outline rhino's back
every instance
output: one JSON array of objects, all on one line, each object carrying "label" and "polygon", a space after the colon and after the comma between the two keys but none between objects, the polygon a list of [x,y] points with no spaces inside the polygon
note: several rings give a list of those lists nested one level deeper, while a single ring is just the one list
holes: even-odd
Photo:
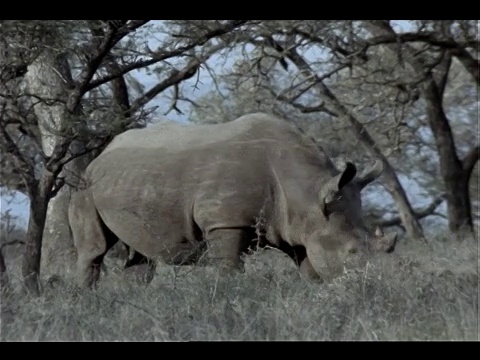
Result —
[{"label": "rhino's back", "polygon": [[296,138],[298,140],[299,135],[292,126],[282,119],[263,113],[255,113],[245,115],[235,120],[220,124],[205,124],[197,125],[174,123],[170,122],[151,126],[146,128],[129,130],[117,136],[105,150],[103,154],[120,149],[156,149],[171,153],[193,150],[199,147],[214,146],[218,143],[238,141],[285,140]]},{"label": "rhino's back", "polygon": [[226,124],[202,125],[163,124],[142,129],[130,130],[116,137],[107,149],[88,166],[87,175],[97,197],[112,203],[157,202],[160,197],[171,197],[171,201],[187,206],[181,201],[190,202],[199,196],[208,196],[215,198],[227,193],[237,193],[249,201],[249,194],[258,194],[263,183],[262,193],[272,179],[271,169],[275,166],[277,173],[286,181],[296,182],[315,178],[317,170],[325,166],[314,144],[307,140],[286,121],[263,113],[247,114]]}]

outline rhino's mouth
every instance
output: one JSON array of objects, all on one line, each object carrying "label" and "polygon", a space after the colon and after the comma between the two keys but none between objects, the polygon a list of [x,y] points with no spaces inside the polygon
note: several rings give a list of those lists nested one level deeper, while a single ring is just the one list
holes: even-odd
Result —
[{"label": "rhino's mouth", "polygon": [[307,248],[307,255],[313,267],[319,276],[323,279],[328,282],[335,278],[344,274],[346,270],[345,264],[346,258],[342,256],[338,251],[325,250],[321,252],[309,253]]}]

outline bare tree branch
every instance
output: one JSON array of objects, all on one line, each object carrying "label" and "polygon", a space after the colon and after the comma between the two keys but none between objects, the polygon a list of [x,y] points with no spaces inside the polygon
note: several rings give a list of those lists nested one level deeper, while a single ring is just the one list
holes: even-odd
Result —
[{"label": "bare tree branch", "polygon": [[93,89],[115,78],[123,75],[133,70],[142,68],[156,63],[182,54],[189,50],[190,50],[197,46],[202,45],[209,41],[211,39],[226,34],[235,29],[245,24],[249,20],[234,20],[225,25],[210,31],[198,38],[190,44],[175,49],[170,51],[160,51],[153,55],[150,59],[137,61],[123,67],[117,72],[113,73],[92,81],[83,89],[84,93]]},{"label": "bare tree branch", "polygon": [[178,108],[177,103],[180,98],[179,95],[179,88],[178,83],[174,85],[174,93],[172,102],[168,109],[164,114],[164,115],[168,115],[172,110],[174,110],[179,114],[183,114],[183,112]]},{"label": "bare tree branch", "polygon": [[[364,143],[381,158],[384,158],[378,146],[362,124],[354,117],[349,109],[345,107],[324,83],[322,79],[312,70],[310,66],[302,56],[298,54],[297,50],[293,48],[289,50],[282,49],[282,52],[286,53],[288,58],[296,65],[303,75],[312,79],[318,92],[323,96],[336,113],[346,117],[356,131],[362,138]],[[269,42],[275,42],[272,38]],[[279,46],[277,43],[277,49]]]},{"label": "bare tree branch", "polygon": [[174,70],[166,79],[154,86],[142,96],[138,98],[132,103],[131,108],[131,114],[135,113],[136,111],[155,97],[155,96],[169,87],[177,84],[183,81],[193,77],[200,67],[203,62],[204,62],[212,55],[224,45],[218,45],[208,50],[206,54],[193,59],[181,70]]},{"label": "bare tree branch", "polygon": [[[367,58],[365,54],[369,47],[388,44],[393,44],[415,42],[421,42],[447,50],[459,59],[467,70],[473,77],[477,84],[480,85],[480,61],[474,58],[465,48],[470,48],[478,50],[480,47],[480,41],[474,40],[470,40],[462,42],[456,41],[452,38],[448,38],[437,32],[411,32],[399,34],[389,34],[377,36],[360,42],[363,46],[358,50],[354,52],[349,51],[336,44],[329,43],[323,39],[302,30],[295,28],[292,33],[300,35],[311,42],[319,44],[328,47],[334,52],[342,55],[347,58],[351,58],[360,57],[364,62]],[[382,21],[375,21],[375,24],[385,27],[389,25]]]},{"label": "bare tree branch", "polygon": [[[151,20],[136,20],[123,27],[110,26],[104,35],[99,45],[95,47],[94,53],[84,70],[80,76],[80,81],[75,92],[73,92],[68,101],[68,109],[72,112],[77,108],[84,94],[95,87],[90,87],[91,80],[104,59],[113,47],[122,39],[127,35],[135,30],[139,27],[149,22]],[[124,74],[119,74],[118,77]],[[112,78],[106,81],[113,80]]]},{"label": "bare tree branch", "polygon": [[8,246],[19,245],[25,245],[25,241],[17,239],[15,239],[13,240],[1,243],[0,250],[2,250]]},{"label": "bare tree branch", "polygon": [[97,70],[99,66],[105,57],[112,48],[123,38],[131,32],[143,25],[149,22],[151,20],[141,20],[132,26],[119,28],[115,27],[109,27],[101,42],[97,48],[96,52],[89,62],[86,68],[81,77],[80,88],[80,93],[84,94],[84,89],[88,84]]},{"label": "bare tree branch", "polygon": [[324,102],[318,105],[314,106],[307,106],[294,101],[297,97],[290,98],[282,94],[277,94],[270,86],[265,88],[277,99],[284,102],[289,104],[295,108],[299,109],[303,113],[310,113],[323,112],[329,115],[334,117],[338,117],[338,114],[332,111],[327,108]]},{"label": "bare tree branch", "polygon": [[320,45],[325,46],[331,49],[335,54],[339,54],[350,60],[357,57],[364,61],[368,60],[366,53],[367,47],[364,47],[354,52],[349,51],[343,48],[338,44],[331,43],[313,34],[303,31],[296,27],[291,33],[300,35],[304,38],[313,43],[316,43]]},{"label": "bare tree branch", "polygon": [[480,84],[480,60],[474,58],[465,48],[471,48],[478,52],[480,46],[480,42],[477,40],[473,40],[462,42],[458,42],[451,38],[448,38],[437,32],[406,33],[400,34],[396,34],[391,27],[388,22],[380,20],[373,20],[368,22],[381,30],[389,33],[383,35],[377,36],[366,41],[366,46],[378,45],[383,44],[393,43],[398,41],[406,43],[407,42],[424,42],[441,48],[450,50],[452,55],[456,56],[475,80],[478,87]]},{"label": "bare tree branch", "polygon": [[324,103],[314,106],[307,107],[298,103],[291,103],[292,106],[300,110],[301,113],[311,113],[322,112],[326,113],[331,116],[336,117],[338,117],[338,114],[334,112],[329,110],[325,105]]},{"label": "bare tree branch", "polygon": [[[414,214],[417,219],[422,219],[431,215],[436,215],[435,211],[438,207],[445,199],[445,194],[435,198],[429,205],[422,209],[415,209]],[[383,227],[399,226],[402,224],[401,217],[397,216],[390,219],[384,220],[379,220],[374,222],[374,224]]]},{"label": "bare tree branch", "polygon": [[[471,40],[462,42],[458,42],[452,39],[444,37],[437,32],[409,32],[405,33],[401,33],[394,35],[386,34],[388,35],[380,35],[369,39],[365,41],[367,45],[372,46],[372,45],[389,44],[400,42],[404,43],[409,42],[423,42],[446,49],[476,48],[480,48],[480,41]],[[380,25],[384,26],[385,24]]]},{"label": "bare tree branch", "polygon": [[182,81],[193,77],[200,66],[201,62],[197,60],[192,60],[186,67],[179,71],[177,70],[173,71],[166,79],[154,86],[142,96],[133,102],[131,108],[131,112],[133,113],[139,109],[148,102],[155,97],[155,96],[169,87],[177,84]]},{"label": "bare tree branch", "polygon": [[83,147],[83,149],[74,153],[70,152],[70,156],[67,155],[69,149],[68,147],[63,156],[57,159],[55,165],[55,169],[57,174],[59,173],[58,169],[60,170],[68,163],[77,158],[85,155],[91,152],[101,149],[110,141],[113,136],[111,136],[101,139],[95,139],[90,143]]}]

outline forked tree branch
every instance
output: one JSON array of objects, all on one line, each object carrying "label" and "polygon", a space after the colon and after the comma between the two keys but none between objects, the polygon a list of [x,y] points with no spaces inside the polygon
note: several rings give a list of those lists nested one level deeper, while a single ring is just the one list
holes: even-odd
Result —
[{"label": "forked tree branch", "polygon": [[85,86],[87,86],[103,60],[114,46],[124,37],[141,26],[149,22],[151,20],[141,20],[130,26],[124,26],[120,27],[110,26],[104,35],[100,43],[81,76],[80,89],[80,93],[84,93]]}]

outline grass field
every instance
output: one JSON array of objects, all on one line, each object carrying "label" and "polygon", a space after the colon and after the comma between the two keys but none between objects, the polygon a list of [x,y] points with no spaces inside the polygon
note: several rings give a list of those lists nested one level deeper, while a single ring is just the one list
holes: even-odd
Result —
[{"label": "grass field", "polygon": [[108,274],[102,277],[99,288],[95,291],[78,289],[72,284],[72,274],[64,274],[55,281],[44,281],[42,296],[36,298],[23,295],[19,277],[19,259],[8,259],[12,289],[3,293],[1,312],[1,341],[176,341],[201,340],[479,340],[478,285],[478,244],[468,241],[459,243],[438,239],[427,244],[413,243],[400,243],[395,253],[376,257],[360,268],[352,268],[332,284],[315,284],[301,278],[292,262],[274,250],[265,250],[247,257],[245,273],[224,278],[213,268],[184,267],[178,268],[159,265],[154,279],[148,287],[138,284],[133,273],[121,271],[116,259],[108,259]]}]

